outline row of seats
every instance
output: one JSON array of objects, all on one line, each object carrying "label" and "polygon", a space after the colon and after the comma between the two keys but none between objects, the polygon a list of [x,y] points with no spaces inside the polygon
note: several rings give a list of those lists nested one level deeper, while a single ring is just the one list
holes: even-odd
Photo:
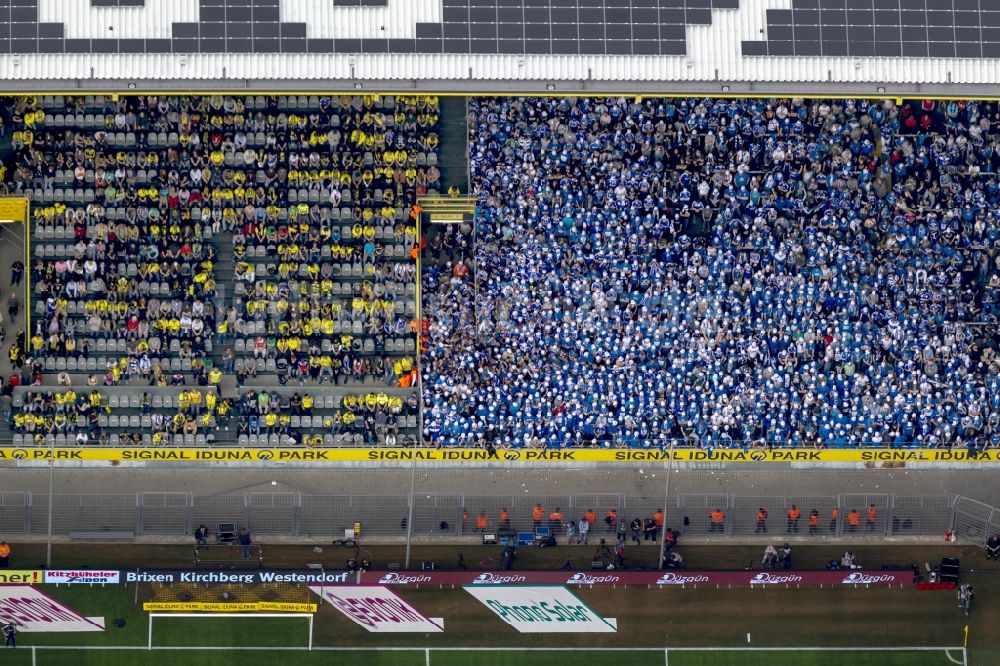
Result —
[{"label": "row of seats", "polygon": [[[54,181],[52,188],[42,187],[43,181],[33,185],[33,189],[24,189],[19,193],[36,204],[72,203],[77,204],[91,204],[97,200],[97,192],[91,187],[81,187],[71,178]],[[286,205],[308,204],[335,207],[331,205],[333,191],[328,188],[289,188],[285,198]],[[338,205],[350,209],[355,202],[351,189],[338,189]],[[156,172],[139,170],[135,172],[136,185],[144,186],[153,183]],[[265,185],[268,173],[264,170],[251,171],[247,173],[256,173],[249,182],[256,185]],[[372,189],[373,202],[380,204],[386,201],[384,191],[380,189]],[[420,153],[417,158],[417,166],[434,165],[437,161],[430,161]],[[236,160],[226,166],[244,167],[242,160]]]},{"label": "row of seats", "polygon": [[[310,110],[321,107],[321,100],[326,100],[328,105],[334,109],[351,108],[360,99],[365,99],[359,96],[279,95],[279,96],[250,95],[238,98],[243,104],[246,110],[262,111],[274,107],[283,111]],[[61,111],[71,107],[92,112],[102,111],[110,105],[114,108],[111,98],[99,95],[70,96],[62,95],[43,95],[34,100],[34,107],[48,111]],[[375,108],[390,110],[396,105],[396,98],[390,94],[371,99]]]},{"label": "row of seats", "polygon": [[[415,339],[411,337],[388,338],[384,339],[385,353],[390,354],[414,354],[416,347]],[[234,353],[238,355],[243,354],[252,354],[254,350],[253,341],[249,335],[244,338],[235,338],[234,343]],[[351,333],[351,338],[363,340],[363,349],[357,350],[367,354],[374,353],[374,340],[370,337],[363,337],[363,332]],[[322,338],[319,342],[320,348],[323,353],[334,353],[334,342],[329,338]],[[264,335],[263,322],[256,322],[258,329],[257,335]],[[341,331],[335,331],[338,336]]]},{"label": "row of seats", "polygon": [[[87,373],[104,372],[108,365],[109,361],[121,362],[121,356],[102,356],[85,358],[67,357],[49,357],[44,358],[41,366],[44,372],[53,373],[63,372],[76,373]],[[193,370],[191,358],[170,357],[153,355],[149,357],[151,362],[158,362],[164,372],[179,373],[191,373]]]},{"label": "row of seats", "polygon": [[[139,426],[128,426],[127,432],[104,432],[100,437],[88,439],[88,444],[103,445],[114,447],[138,444],[145,446],[166,445],[203,448],[219,441],[205,434],[190,435],[177,434],[169,437],[167,441],[156,442],[153,435],[147,432],[138,433],[134,432]],[[50,446],[61,447],[78,445],[77,436],[63,433],[42,435],[35,435],[15,433],[12,437],[12,444],[15,448],[25,446]],[[132,434],[139,438],[138,442],[132,441]],[[103,435],[108,435],[105,443]]]}]

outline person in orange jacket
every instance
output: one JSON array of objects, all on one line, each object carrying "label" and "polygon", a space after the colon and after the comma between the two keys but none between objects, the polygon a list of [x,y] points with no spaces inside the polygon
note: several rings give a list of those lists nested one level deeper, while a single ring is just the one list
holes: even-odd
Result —
[{"label": "person in orange jacket", "polygon": [[761,506],[758,510],[756,517],[756,526],[755,533],[767,533],[767,526],[766,524],[768,513],[766,509]]},{"label": "person in orange jacket", "polygon": [[799,521],[801,516],[801,512],[794,503],[787,512],[787,520],[786,533],[790,533],[793,532],[798,533],[799,529]]},{"label": "person in orange jacket", "polygon": [[485,512],[480,512],[476,519],[477,530],[481,532],[485,532],[489,526],[489,521],[487,516]]},{"label": "person in orange jacket", "polygon": [[820,518],[819,513],[817,509],[813,509],[810,513],[808,519],[808,527],[810,535],[815,535],[818,533],[818,529]]},{"label": "person in orange jacket", "polygon": [[715,532],[717,531],[721,533],[725,531],[725,514],[721,509],[717,508],[710,513],[710,532]]},{"label": "person in orange jacket", "polygon": [[613,532],[616,531],[618,523],[618,515],[616,509],[612,508],[607,511],[605,520],[609,532]]},{"label": "person in orange jacket", "polygon": [[541,526],[543,518],[545,513],[544,509],[541,504],[536,504],[532,510],[533,528],[537,529],[537,528]]},{"label": "person in orange jacket", "polygon": [[831,513],[831,519],[829,527],[831,533],[835,533],[837,528],[837,524],[839,519],[839,507],[833,507]]},{"label": "person in orange jacket", "polygon": [[506,507],[502,507],[499,513],[499,528],[511,528],[510,515]]},{"label": "person in orange jacket", "polygon": [[861,521],[861,515],[856,509],[852,509],[847,515],[847,523],[849,532],[855,532],[860,527]]},{"label": "person in orange jacket", "polygon": [[549,520],[550,534],[555,535],[561,532],[563,525],[563,515],[560,508],[557,507],[549,516]]},{"label": "person in orange jacket", "polygon": [[878,516],[878,513],[875,505],[870,503],[866,516],[866,531],[874,531]]}]

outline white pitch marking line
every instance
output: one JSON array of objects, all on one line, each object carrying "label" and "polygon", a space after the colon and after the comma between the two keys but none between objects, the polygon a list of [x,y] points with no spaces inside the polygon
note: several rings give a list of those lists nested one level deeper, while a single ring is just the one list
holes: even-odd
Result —
[{"label": "white pitch marking line", "polygon": [[[965,649],[961,647],[902,646],[898,647],[754,647],[673,647],[668,650],[690,652],[719,651],[742,652],[827,651],[832,652],[878,652],[953,651],[965,653]],[[308,651],[309,647],[301,646],[278,647],[272,646],[236,646],[230,647],[208,646],[152,646],[153,651]],[[436,651],[536,652],[559,652],[580,651],[581,647],[559,647],[537,648],[476,646],[472,647],[434,647]],[[145,646],[133,645],[117,646],[81,645],[77,646],[59,645],[39,645],[30,647],[34,650],[77,651],[117,651],[150,650]],[[345,652],[418,652],[429,648],[397,646],[384,647],[314,646],[314,651]],[[624,647],[594,647],[584,649],[591,652],[655,652],[660,648]]]},{"label": "white pitch marking line", "polygon": [[951,651],[946,649],[945,654],[949,661],[960,666],[965,666],[964,657],[961,661],[956,659],[951,655]]}]

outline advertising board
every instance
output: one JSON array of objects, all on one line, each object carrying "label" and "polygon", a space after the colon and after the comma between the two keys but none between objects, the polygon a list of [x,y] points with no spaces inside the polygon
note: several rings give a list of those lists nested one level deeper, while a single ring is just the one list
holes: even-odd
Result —
[{"label": "advertising board", "polygon": [[1000,450],[989,450],[973,455],[964,449],[813,449],[799,448],[759,450],[727,449],[611,449],[589,448],[553,450],[543,449],[502,449],[495,455],[484,449],[459,448],[427,449],[376,448],[282,449],[244,448],[179,448],[159,447],[141,448],[59,447],[53,450],[47,447],[0,448],[0,460],[27,461],[46,461],[51,458],[69,461],[164,462],[292,463],[385,462],[390,463],[414,461],[460,465],[470,462],[527,465],[534,463],[577,463],[644,464],[672,461],[679,463],[844,463],[894,464],[947,463],[990,466],[1000,462]]},{"label": "advertising board", "polygon": [[125,584],[140,583],[161,583],[165,584],[182,583],[213,584],[243,584],[248,585],[278,583],[295,584],[317,584],[332,585],[356,582],[356,576],[345,572],[331,572],[311,570],[299,571],[268,570],[262,571],[197,571],[140,570],[123,572]]},{"label": "advertising board", "polygon": [[82,569],[78,570],[46,570],[44,573],[44,582],[50,584],[116,584],[120,583],[120,572],[116,570],[97,570]]},{"label": "advertising board", "polygon": [[618,630],[613,620],[602,617],[566,587],[541,585],[535,586],[516,585],[482,586],[467,585],[463,589],[520,633],[613,633]]},{"label": "advertising board", "polygon": [[27,585],[2,585],[0,589],[0,624],[15,623],[19,631],[30,632],[91,632],[102,631],[106,628],[99,619],[84,617],[71,608],[42,592],[38,588]]},{"label": "advertising board", "polygon": [[318,586],[309,586],[311,590],[353,622],[373,633],[440,633],[444,631],[442,620],[429,618],[385,586],[355,586],[330,588]]},{"label": "advertising board", "polygon": [[44,581],[43,570],[24,570],[0,569],[0,584],[38,584]]},{"label": "advertising board", "polygon": [[784,585],[801,587],[825,585],[888,585],[911,584],[913,575],[912,571],[780,571],[705,571],[677,570],[640,572],[615,570],[586,572],[554,571],[530,571],[478,572],[474,571],[366,572],[361,573],[361,584],[397,585],[473,585],[477,586],[520,585],[610,586],[635,585],[668,587],[689,585],[764,586]]},{"label": "advertising board", "polygon": [[231,603],[221,602],[143,602],[143,610],[147,612],[274,612],[307,613],[315,613],[317,609],[317,604],[301,603],[269,602],[235,602]]}]

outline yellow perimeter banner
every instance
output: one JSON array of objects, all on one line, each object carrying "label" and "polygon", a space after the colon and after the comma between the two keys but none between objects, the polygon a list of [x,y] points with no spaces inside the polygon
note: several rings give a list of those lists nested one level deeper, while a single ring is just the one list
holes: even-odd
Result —
[{"label": "yellow perimeter banner", "polygon": [[143,610],[149,612],[284,612],[315,613],[318,605],[309,603],[250,602],[219,603],[209,602],[143,602]]},{"label": "yellow perimeter banner", "polygon": [[210,462],[278,462],[301,463],[330,462],[396,462],[405,461],[453,463],[478,462],[523,463],[546,462],[579,463],[642,463],[674,461],[681,463],[742,462],[765,463],[947,463],[990,464],[1000,462],[1000,450],[989,450],[971,457],[965,449],[860,449],[846,450],[801,448],[745,451],[737,449],[676,449],[668,452],[651,449],[576,449],[564,450],[500,449],[493,455],[483,449],[385,449],[352,448],[330,449],[289,448],[73,448],[0,448],[0,460],[46,461],[50,459],[69,461]]},{"label": "yellow perimeter banner", "polygon": [[18,570],[0,569],[0,584],[9,584],[13,583],[26,584],[30,585],[43,583],[43,570]]}]

